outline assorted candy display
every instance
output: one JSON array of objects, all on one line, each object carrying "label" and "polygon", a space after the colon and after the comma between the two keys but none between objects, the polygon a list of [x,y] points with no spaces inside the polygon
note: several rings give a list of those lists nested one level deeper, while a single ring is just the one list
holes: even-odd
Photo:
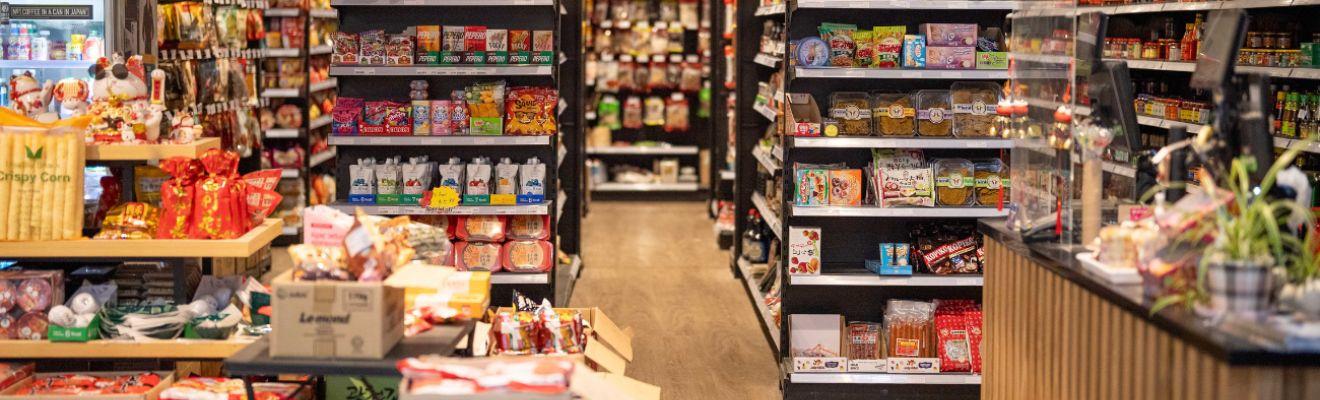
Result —
[{"label": "assorted candy display", "polygon": [[434,188],[450,188],[463,205],[493,205],[540,204],[545,202],[546,165],[534,157],[521,164],[513,163],[511,159],[505,158],[494,164],[489,158],[478,157],[465,164],[461,159],[455,157],[442,164],[430,161],[424,156],[410,158],[406,164],[396,157],[378,162],[374,159],[358,159],[357,163],[349,166],[350,177],[349,202],[357,204],[389,204],[430,205]]},{"label": "assorted candy display", "polygon": [[581,313],[573,309],[553,309],[547,301],[530,311],[501,310],[495,314],[491,324],[489,344],[491,355],[568,354],[579,354],[584,350],[589,332],[584,323]]},{"label": "assorted candy display", "polygon": [[335,33],[334,46],[331,62],[338,65],[550,65],[554,59],[555,36],[553,30],[538,30],[491,28],[485,26],[439,25],[421,25],[410,27],[398,34],[388,34],[382,30],[370,30],[356,33],[342,32]]},{"label": "assorted candy display", "polygon": [[1007,165],[1001,160],[992,158],[971,160],[958,158],[927,159],[921,149],[873,149],[873,161],[861,169],[850,169],[844,163],[818,164],[796,163],[793,168],[795,187],[794,204],[800,206],[856,206],[907,207],[966,206],[1001,207],[1009,200],[1009,174]]},{"label": "assorted candy display", "polygon": [[569,389],[569,379],[574,369],[574,362],[563,358],[507,359],[492,358],[486,359],[459,359],[430,356],[401,359],[396,366],[406,379],[400,390],[415,396],[458,396],[471,395],[488,396],[530,394],[538,397],[567,393]]},{"label": "assorted candy display", "polygon": [[552,135],[557,133],[556,113],[559,101],[557,89],[544,87],[508,87],[504,81],[477,84],[451,92],[448,100],[428,100],[428,85],[425,80],[411,83],[410,102],[340,97],[334,101],[332,133],[339,136],[480,135]]},{"label": "assorted candy display", "polygon": [[1002,31],[996,27],[979,28],[977,24],[945,23],[922,23],[914,33],[908,34],[906,26],[877,26],[870,29],[860,29],[854,24],[824,23],[819,26],[819,35],[789,41],[789,59],[792,65],[807,67],[935,69],[1007,69],[1007,54]]}]

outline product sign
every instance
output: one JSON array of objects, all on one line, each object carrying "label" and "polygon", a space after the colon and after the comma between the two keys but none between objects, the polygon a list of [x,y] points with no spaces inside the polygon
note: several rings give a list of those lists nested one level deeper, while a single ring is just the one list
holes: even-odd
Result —
[{"label": "product sign", "polygon": [[11,19],[32,20],[91,20],[93,16],[92,5],[21,5],[5,3],[0,3],[0,21],[6,21]]}]

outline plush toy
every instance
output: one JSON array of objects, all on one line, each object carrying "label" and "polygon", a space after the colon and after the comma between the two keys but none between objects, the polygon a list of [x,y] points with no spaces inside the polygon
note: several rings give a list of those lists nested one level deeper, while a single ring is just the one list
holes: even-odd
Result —
[{"label": "plush toy", "polygon": [[428,96],[429,83],[424,80],[412,80],[409,85],[410,89],[409,96],[412,100],[426,100]]},{"label": "plush toy", "polygon": [[54,85],[54,99],[60,103],[59,116],[62,118],[67,118],[84,114],[87,110],[88,104],[88,100],[90,93],[88,84],[84,80],[73,78],[64,78]]},{"label": "plush toy", "polygon": [[31,71],[25,71],[21,73],[12,75],[9,81],[9,100],[14,110],[31,117],[36,117],[47,112],[47,105],[50,98],[51,88],[44,87],[33,75]]}]

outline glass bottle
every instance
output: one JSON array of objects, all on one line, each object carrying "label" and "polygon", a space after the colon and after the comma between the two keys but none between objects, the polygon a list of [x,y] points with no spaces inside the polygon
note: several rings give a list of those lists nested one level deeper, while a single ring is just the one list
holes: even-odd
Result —
[{"label": "glass bottle", "polygon": [[1196,59],[1196,53],[1198,37],[1197,34],[1196,24],[1185,24],[1185,32],[1180,44],[1181,51],[1182,53],[1180,59],[1187,61],[1191,61]]},{"label": "glass bottle", "polygon": [[755,263],[763,263],[767,261],[768,253],[764,240],[764,236],[761,232],[761,221],[758,211],[753,209],[748,211],[746,226],[747,228],[743,235],[742,242],[742,256],[750,262]]},{"label": "glass bottle", "polygon": [[70,34],[70,39],[66,47],[66,51],[67,59],[72,60],[83,60],[83,43],[86,35],[81,34]]},{"label": "glass bottle", "polygon": [[50,32],[47,30],[41,30],[32,40],[32,60],[50,60],[50,43],[49,38]]}]

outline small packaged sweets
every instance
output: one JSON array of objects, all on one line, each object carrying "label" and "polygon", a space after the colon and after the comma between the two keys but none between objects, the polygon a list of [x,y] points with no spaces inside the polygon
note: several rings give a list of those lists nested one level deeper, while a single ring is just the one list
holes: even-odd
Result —
[{"label": "small packaged sweets", "polygon": [[384,133],[388,135],[411,135],[413,130],[412,122],[411,107],[410,103],[406,103],[391,101],[386,101],[384,105]]},{"label": "small packaged sweets", "polygon": [[450,100],[430,100],[431,135],[450,135],[454,133],[453,126],[450,116],[452,106]]},{"label": "small packaged sweets", "polygon": [[814,168],[795,168],[797,188],[795,199],[795,204],[805,206],[816,206],[828,204],[829,187],[829,171],[826,169]]},{"label": "small packaged sweets", "polygon": [[924,23],[919,26],[918,31],[926,37],[926,42],[927,46],[936,47],[968,47],[975,46],[977,41],[979,28],[977,24],[937,23]]},{"label": "small packaged sweets", "polygon": [[839,126],[839,134],[853,136],[868,136],[872,134],[872,114],[870,96],[863,92],[836,92],[831,95],[831,107],[829,111],[829,117],[837,121]]},{"label": "small packaged sweets", "polygon": [[411,103],[412,120],[413,124],[412,129],[413,135],[430,135],[432,130],[431,123],[431,102],[428,100],[413,100]]},{"label": "small packaged sweets", "polygon": [[518,65],[531,64],[532,39],[530,30],[508,30],[508,44],[509,58],[508,63]]},{"label": "small packaged sweets", "polygon": [[876,132],[883,136],[911,136],[915,135],[916,111],[913,96],[903,93],[878,93],[872,96],[872,112]]},{"label": "small packaged sweets", "polygon": [[951,88],[951,99],[954,121],[954,136],[963,137],[989,137],[993,135],[993,128],[997,115],[996,110],[1002,88],[997,83],[991,82],[954,82]]},{"label": "small packaged sweets", "polygon": [[829,188],[830,188],[829,205],[852,206],[859,206],[861,203],[862,189],[862,172],[858,169],[845,169],[841,170],[831,170]]},{"label": "small packaged sweets", "polygon": [[509,31],[505,29],[488,29],[486,33],[486,57],[485,64],[507,64],[509,53],[509,39],[508,35]]},{"label": "small packaged sweets", "polygon": [[975,185],[974,172],[974,166],[970,161],[963,159],[940,159],[933,163],[935,180],[936,204],[943,206],[964,206],[972,204]]},{"label": "small packaged sweets", "polygon": [[387,39],[383,30],[370,30],[359,33],[358,40],[360,46],[358,60],[359,64],[370,65],[382,65],[386,64],[386,51]]},{"label": "small packaged sweets", "polygon": [[385,64],[390,65],[412,65],[415,51],[413,37],[409,35],[389,35],[388,41],[386,47],[386,57]]},{"label": "small packaged sweets", "polygon": [[929,69],[974,69],[976,62],[976,53],[974,47],[952,47],[928,46],[926,49],[926,63],[925,67]]},{"label": "small packaged sweets", "polygon": [[357,64],[359,60],[359,38],[357,34],[345,32],[335,32],[334,37],[334,45],[333,52],[331,56],[331,63],[337,65],[348,65]]},{"label": "small packaged sweets", "polygon": [[346,136],[359,134],[358,128],[363,121],[363,112],[365,103],[363,99],[340,96],[335,99],[334,107],[332,111],[332,134],[337,135]]},{"label": "small packaged sweets", "polygon": [[920,168],[889,168],[881,170],[880,197],[879,204],[883,207],[900,207],[907,206],[930,207],[934,205],[933,188],[933,180],[930,168],[922,167]]},{"label": "small packaged sweets", "polygon": [[951,136],[953,129],[953,121],[948,90],[921,90],[916,93],[917,105],[917,131],[920,136]]},{"label": "small packaged sweets", "polygon": [[532,33],[532,57],[531,64],[542,65],[549,65],[554,63],[554,35],[553,31],[547,30],[534,30]]},{"label": "small packaged sweets", "polygon": [[927,63],[927,51],[924,39],[921,35],[905,35],[903,39],[903,60],[902,67],[917,69],[926,67]]},{"label": "small packaged sweets", "polygon": [[464,26],[443,26],[441,34],[441,43],[440,64],[448,65],[461,64],[463,57],[463,53],[466,52],[466,42],[465,40],[466,30]]},{"label": "small packaged sweets", "polygon": [[439,64],[441,45],[441,28],[437,25],[424,25],[416,27],[416,45],[415,64]]}]

